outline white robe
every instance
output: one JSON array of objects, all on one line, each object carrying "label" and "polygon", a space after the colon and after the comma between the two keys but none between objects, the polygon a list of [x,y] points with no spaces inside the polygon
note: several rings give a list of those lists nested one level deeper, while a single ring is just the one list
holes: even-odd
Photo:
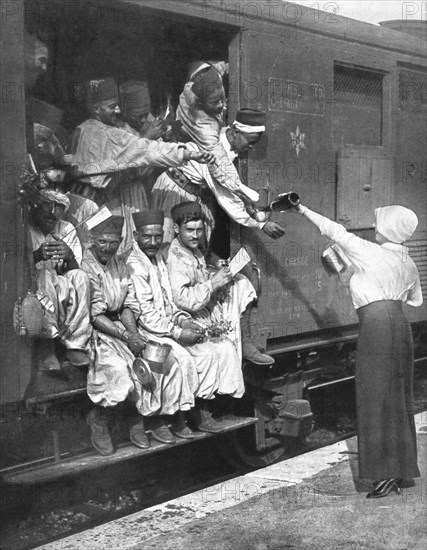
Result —
[{"label": "white robe", "polygon": [[184,161],[184,149],[182,145],[159,142],[135,136],[120,128],[108,125],[94,119],[88,119],[76,128],[71,147],[70,163],[77,166],[80,171],[88,175],[81,180],[87,183],[93,188],[104,188],[119,185],[121,181],[126,181],[126,171],[142,167],[157,167],[164,168],[181,165]]},{"label": "white robe", "polygon": [[[208,165],[190,161],[179,168],[180,172],[189,179],[196,189],[208,188],[218,204],[234,222],[249,228],[262,229],[265,223],[259,222],[252,218],[247,211],[244,203],[238,194],[221,185],[211,174]],[[171,242],[174,237],[174,225],[170,213],[173,206],[185,201],[195,201],[199,202],[208,221],[206,225],[206,236],[208,244],[215,225],[213,217],[215,212],[211,211],[206,215],[206,209],[211,210],[211,204],[204,204],[200,196],[200,192],[195,195],[183,189],[170,178],[166,171],[157,178],[152,191],[152,208],[161,209],[165,211],[164,234],[164,242]],[[231,162],[235,157],[225,136],[225,128],[221,132],[220,140]],[[187,149],[195,151],[200,151],[195,143],[187,143]]]},{"label": "white robe", "polygon": [[[142,386],[133,370],[134,355],[123,341],[94,330],[94,343],[96,359],[89,369],[87,391],[92,401],[102,406],[114,406],[129,396],[135,402],[138,412],[144,416],[159,414],[173,415],[177,410],[189,410],[193,403],[193,395],[183,379],[181,371],[174,365],[168,374],[153,373],[153,382],[148,386]],[[132,310],[137,320],[140,315],[140,308],[135,295],[135,291],[124,260],[116,255],[105,266],[97,261],[91,250],[87,250],[81,267],[88,273],[91,281],[91,316],[119,314],[125,306]],[[115,324],[124,330],[123,324],[118,320],[114,320]]]},{"label": "white robe", "polygon": [[[245,195],[248,188],[241,181],[238,173],[224,145],[224,141],[220,137],[223,128],[222,115],[218,115],[215,117],[210,116],[204,111],[198,108],[198,101],[192,89],[193,82],[187,82],[182,93],[177,111],[177,119],[181,121],[185,132],[191,137],[191,140],[201,148],[213,153],[215,157],[215,163],[208,165],[208,170],[219,185],[232,192],[243,192]],[[253,189],[250,193],[254,194]]]},{"label": "white robe", "polygon": [[[38,290],[48,297],[54,309],[53,311],[44,310],[43,331],[46,337],[53,339],[59,337],[66,348],[88,351],[92,328],[89,317],[90,293],[90,287],[87,275],[79,269],[74,269],[61,274],[56,271],[61,267],[61,261],[50,260],[38,262],[35,266]],[[65,242],[71,249],[78,264],[82,259],[82,249],[74,227],[69,223],[59,219],[54,229],[53,233]],[[52,234],[45,235],[35,226],[29,225],[29,233],[33,251],[37,250],[44,242],[53,240]]]},{"label": "white robe", "polygon": [[[131,248],[134,238],[133,233],[135,229],[132,214],[138,212],[148,209],[149,207],[145,186],[150,187],[155,178],[156,169],[150,166],[145,166],[126,171],[126,177],[120,185],[119,190],[119,204],[111,204],[110,209],[113,214],[124,216],[125,220],[122,234],[123,240],[120,246],[118,253],[123,252]],[[138,138],[142,136],[127,123],[120,120],[117,127]]]},{"label": "white robe", "polygon": [[200,324],[207,326],[213,322],[220,323],[229,320],[232,324],[231,333],[212,340],[218,347],[218,352],[221,358],[221,369],[218,393],[230,394],[234,397],[241,397],[245,391],[241,366],[242,360],[240,325],[240,317],[247,307],[256,297],[255,289],[247,278],[239,275],[228,289],[223,304],[216,298],[212,290],[212,285],[203,255],[199,250],[194,252],[182,245],[177,237],[171,243],[168,255],[167,264],[174,303],[180,308],[191,313],[192,317]]},{"label": "white robe", "polygon": [[192,383],[195,397],[211,400],[219,389],[223,349],[217,343],[207,341],[189,346],[183,346],[178,342],[182,329],[178,327],[182,319],[191,318],[189,314],[177,308],[173,302],[168,273],[161,254],[157,253],[154,264],[140,249],[135,242],[132,252],[127,260],[131,277],[134,283],[137,298],[141,308],[141,315],[139,319],[140,331],[152,340],[170,343],[172,347],[170,356]]}]

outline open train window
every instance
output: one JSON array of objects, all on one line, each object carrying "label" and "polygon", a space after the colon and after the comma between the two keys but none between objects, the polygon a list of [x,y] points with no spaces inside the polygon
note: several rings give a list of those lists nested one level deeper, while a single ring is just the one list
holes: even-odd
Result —
[{"label": "open train window", "polygon": [[382,145],[382,118],[383,84],[384,73],[363,68],[334,63],[334,70],[334,143],[337,148],[348,145],[378,146]]}]

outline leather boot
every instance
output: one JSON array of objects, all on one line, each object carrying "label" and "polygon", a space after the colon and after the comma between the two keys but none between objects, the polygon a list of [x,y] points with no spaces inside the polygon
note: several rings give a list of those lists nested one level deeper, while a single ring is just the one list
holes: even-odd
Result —
[{"label": "leather boot", "polygon": [[250,321],[250,316],[252,308],[252,304],[249,304],[248,306],[241,316],[241,320],[242,350],[242,355],[244,359],[256,365],[263,366],[270,366],[274,364],[274,359],[269,355],[261,353],[255,346],[251,339],[252,337],[252,333]]},{"label": "leather boot", "polygon": [[172,418],[171,426],[171,430],[173,434],[180,438],[189,440],[190,439],[194,439],[194,434],[192,430],[188,427],[185,421],[185,415],[183,411],[178,411]]},{"label": "leather boot", "polygon": [[108,428],[108,422],[109,410],[98,406],[91,409],[87,416],[86,420],[91,430],[91,442],[93,447],[101,454],[105,456],[110,456],[115,452],[112,440]]},{"label": "leather boot", "polygon": [[165,419],[160,416],[154,416],[150,418],[150,428],[153,436],[157,441],[168,444],[172,444],[176,443],[176,439],[173,434],[170,430],[167,423]]},{"label": "leather boot", "polygon": [[146,434],[145,429],[143,418],[141,415],[139,419],[130,426],[130,439],[133,444],[140,448],[144,449],[148,449],[151,445],[149,440]]},{"label": "leather boot", "polygon": [[37,339],[35,342],[36,359],[37,365],[39,371],[48,372],[57,372],[61,371],[61,365],[56,355],[55,340],[51,339]]},{"label": "leather boot", "polygon": [[213,418],[212,414],[209,409],[208,400],[201,399],[197,399],[195,407],[191,410],[191,414],[194,422],[198,430],[203,432],[212,433],[218,433],[222,431],[222,425]]}]

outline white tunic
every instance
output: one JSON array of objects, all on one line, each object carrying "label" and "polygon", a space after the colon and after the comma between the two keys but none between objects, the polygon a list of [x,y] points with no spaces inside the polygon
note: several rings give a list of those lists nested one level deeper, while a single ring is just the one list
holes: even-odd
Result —
[{"label": "white tunic", "polygon": [[[92,328],[89,317],[90,293],[90,287],[87,275],[79,269],[74,269],[59,275],[56,270],[63,264],[62,260],[50,260],[38,262],[35,266],[38,290],[49,298],[53,311],[45,310],[43,320],[43,331],[48,338],[59,338],[67,348],[88,351]],[[82,259],[82,248],[73,225],[60,219],[56,225],[53,232],[46,236],[36,227],[29,225],[29,232],[33,251],[37,250],[44,242],[53,240],[52,233],[64,241],[70,247],[79,265]]]},{"label": "white tunic", "polygon": [[[193,396],[189,391],[184,395],[182,373],[177,367],[173,366],[168,374],[153,373],[153,382],[148,386],[142,386],[133,370],[134,357],[125,342],[98,331],[94,331],[94,345],[96,353],[96,361],[89,367],[87,390],[92,401],[103,406],[113,406],[131,396],[139,413],[144,416],[159,414],[173,415],[178,409],[187,410],[192,406]],[[99,315],[119,314],[124,307],[131,308],[137,320],[140,315],[140,307],[124,260],[115,256],[104,267],[94,256],[91,250],[87,250],[82,267],[89,275],[91,282],[91,314],[93,318]],[[124,330],[123,324],[118,320],[113,322],[120,328]]]},{"label": "white tunic", "polygon": [[212,285],[203,255],[197,250],[193,252],[181,244],[177,237],[172,241],[169,251],[167,264],[174,302],[180,308],[191,313],[193,318],[203,326],[208,326],[212,323],[222,323],[226,321],[232,322],[232,331],[218,339],[212,339],[218,347],[222,372],[220,376],[218,393],[230,394],[235,397],[241,397],[244,392],[244,385],[241,367],[242,361],[241,349],[240,316],[256,296],[255,290],[247,278],[238,276],[235,281],[224,294],[223,302],[213,292]]},{"label": "white tunic", "polygon": [[181,145],[159,142],[137,137],[119,128],[107,125],[95,119],[88,119],[76,128],[72,143],[71,164],[77,166],[79,170],[85,174],[96,174],[82,180],[97,188],[106,188],[113,180],[113,174],[117,174],[114,179],[116,185],[126,177],[126,171],[141,167],[161,167],[180,166],[184,161],[184,154],[185,148]]},{"label": "white tunic", "polygon": [[[33,251],[37,250],[45,241],[54,241],[53,234],[54,234],[66,243],[72,251],[78,264],[80,265],[82,260],[82,247],[76,231],[73,225],[67,221],[59,220],[56,225],[53,231],[47,235],[45,235],[36,227],[32,225],[29,225],[29,232],[32,244]],[[48,260],[49,261],[38,262],[36,265],[36,269],[46,268],[53,269],[58,265],[58,261]]]},{"label": "white tunic", "polygon": [[[214,164],[208,165],[208,169],[214,179],[223,187],[233,192],[238,191],[245,193],[249,189],[241,181],[238,173],[224,147],[224,141],[219,138],[223,127],[222,119],[222,115],[218,115],[214,117],[209,115],[204,111],[198,108],[198,103],[197,98],[192,90],[193,82],[187,82],[180,97],[180,102],[177,111],[177,119],[182,122],[184,130],[201,149],[205,149],[213,153],[216,159]],[[255,192],[254,190],[249,190],[252,197]]]},{"label": "white tunic", "polygon": [[191,318],[190,314],[178,309],[173,302],[168,273],[161,254],[157,254],[153,263],[140,249],[135,242],[132,252],[129,256],[127,262],[136,293],[137,298],[141,308],[141,315],[139,319],[140,331],[150,339],[168,343],[173,347],[170,356],[182,372],[184,378],[192,389],[195,397],[206,399],[212,399],[219,386],[219,381],[221,370],[221,358],[219,354],[222,350],[215,344],[208,341],[190,346],[182,346],[179,341],[182,331],[178,324],[184,319]]}]

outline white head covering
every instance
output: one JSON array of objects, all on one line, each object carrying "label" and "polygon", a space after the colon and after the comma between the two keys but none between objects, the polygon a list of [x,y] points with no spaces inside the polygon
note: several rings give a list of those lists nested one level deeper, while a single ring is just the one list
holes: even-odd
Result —
[{"label": "white head covering", "polygon": [[405,207],[398,205],[391,205],[393,206],[380,207],[375,209],[375,222],[376,230],[392,242],[397,243],[401,243],[407,240],[412,236],[416,229],[418,224],[418,219],[415,213],[411,210]]},{"label": "white head covering", "polygon": [[70,201],[68,197],[64,194],[54,189],[45,188],[40,191],[40,196],[43,200],[60,204],[65,207],[65,212],[70,208]]}]

